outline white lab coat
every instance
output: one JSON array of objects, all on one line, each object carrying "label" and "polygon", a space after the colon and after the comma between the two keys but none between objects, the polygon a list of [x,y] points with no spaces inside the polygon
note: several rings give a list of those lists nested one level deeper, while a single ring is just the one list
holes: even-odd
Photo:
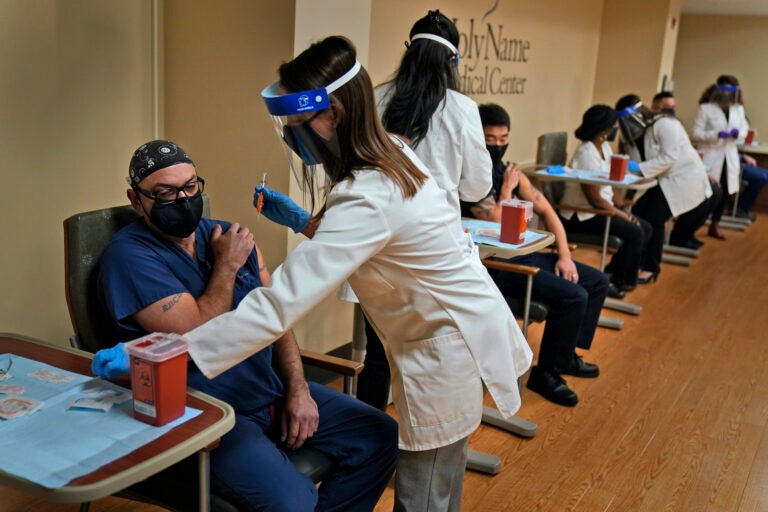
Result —
[{"label": "white lab coat", "polygon": [[[415,153],[428,168],[440,187],[448,193],[449,204],[453,207],[459,220],[461,216],[460,201],[477,202],[485,198],[492,188],[492,162],[486,147],[482,126],[477,105],[472,99],[453,90],[447,90],[445,100],[432,115],[427,135],[414,149]],[[382,116],[391,99],[394,88],[392,81],[375,87],[378,114]]]},{"label": "white lab coat", "polygon": [[[740,164],[737,143],[743,143],[749,129],[743,106],[739,104],[730,106],[729,110],[728,119],[720,106],[715,103],[705,103],[700,105],[692,130],[692,139],[703,156],[703,161],[709,168],[710,175],[721,183],[723,179],[727,179],[728,192],[734,193],[739,189]],[[734,127],[740,131],[737,139],[722,139],[717,136],[720,131],[731,131]],[[725,160],[728,178],[721,176]]]},{"label": "white lab coat", "polygon": [[[575,169],[600,171],[610,173],[610,163],[613,152],[608,142],[603,142],[601,146],[605,160],[601,156],[593,142],[587,141],[581,143],[575,152],[571,162],[571,167]],[[594,208],[584,192],[581,184],[573,182],[566,182],[561,204],[582,208]],[[594,213],[585,212],[562,209],[559,213],[564,219],[571,219],[575,213],[579,221],[584,221],[594,217]],[[613,187],[607,186],[600,186],[600,196],[612,204],[613,200]]]},{"label": "white lab coat", "polygon": [[644,134],[645,161],[640,163],[641,172],[644,177],[657,179],[660,187],[669,205],[672,215],[676,217],[694,208],[711,195],[712,191],[704,165],[697,152],[693,147],[683,126],[677,118],[663,115]]},{"label": "white lab coat", "polygon": [[190,355],[206,376],[214,377],[274,341],[347,279],[383,343],[391,368],[393,398],[399,420],[400,448],[408,450],[425,450],[445,446],[469,435],[481,421],[484,382],[503,416],[512,416],[520,406],[517,378],[527,370],[533,355],[506,303],[480,261],[475,246],[445,202],[445,193],[429,178],[414,198],[404,201],[398,188],[381,173],[373,170],[357,170],[354,179],[336,185],[329,194],[326,211],[315,237],[300,244],[273,273],[271,286],[254,289],[235,310],[215,318],[185,335],[190,342]]}]

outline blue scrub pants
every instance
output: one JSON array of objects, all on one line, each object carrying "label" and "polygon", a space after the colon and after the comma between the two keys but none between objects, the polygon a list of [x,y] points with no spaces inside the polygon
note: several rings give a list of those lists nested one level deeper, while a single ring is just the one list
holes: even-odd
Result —
[{"label": "blue scrub pants", "polygon": [[319,409],[320,419],[318,431],[306,442],[337,461],[338,469],[317,488],[308,477],[298,472],[279,446],[280,410],[276,407],[274,423],[267,409],[237,414],[234,428],[222,438],[220,445],[211,452],[211,478],[213,490],[245,510],[290,512],[327,511],[361,512],[373,510],[392,475],[398,459],[398,440],[397,423],[389,416],[353,398],[316,383],[310,383],[310,392]]}]

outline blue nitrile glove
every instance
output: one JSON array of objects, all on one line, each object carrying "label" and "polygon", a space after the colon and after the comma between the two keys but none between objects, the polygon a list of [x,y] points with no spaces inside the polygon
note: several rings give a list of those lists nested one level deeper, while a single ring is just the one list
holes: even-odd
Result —
[{"label": "blue nitrile glove", "polygon": [[258,197],[263,190],[264,195],[262,208],[261,212],[269,219],[274,222],[291,228],[296,233],[302,231],[309,224],[310,213],[299,206],[289,197],[281,193],[260,185],[255,187],[253,203],[257,207]]},{"label": "blue nitrile glove", "polygon": [[91,369],[93,373],[104,379],[111,379],[130,371],[130,359],[124,343],[119,343],[113,347],[106,349],[99,350],[96,354],[92,362]]},{"label": "blue nitrile glove", "polygon": [[564,169],[562,165],[550,165],[552,166],[548,166],[546,170],[548,174],[563,174],[565,173]]},{"label": "blue nitrile glove", "polygon": [[627,164],[627,170],[631,172],[641,172],[641,169],[639,164],[637,161],[630,159]]},{"label": "blue nitrile glove", "polygon": [[730,136],[735,139],[737,139],[740,133],[738,128],[733,128],[730,132]]},{"label": "blue nitrile glove", "polygon": [[731,137],[731,133],[729,131],[725,130],[722,130],[718,132],[718,137],[722,139],[727,139]]}]

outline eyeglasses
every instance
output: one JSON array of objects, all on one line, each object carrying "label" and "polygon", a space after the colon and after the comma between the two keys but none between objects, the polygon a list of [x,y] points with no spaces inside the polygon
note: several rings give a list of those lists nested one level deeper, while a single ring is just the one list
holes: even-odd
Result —
[{"label": "eyeglasses", "polygon": [[6,365],[5,369],[0,368],[0,380],[6,375],[9,373],[12,366],[12,359],[10,355],[9,354],[7,366]]},{"label": "eyeglasses", "polygon": [[159,186],[151,192],[145,191],[137,186],[133,187],[135,191],[161,205],[165,204],[169,204],[177,200],[182,192],[187,198],[204,192],[205,181],[200,176],[193,178],[181,187],[177,187],[170,185],[165,185]]}]

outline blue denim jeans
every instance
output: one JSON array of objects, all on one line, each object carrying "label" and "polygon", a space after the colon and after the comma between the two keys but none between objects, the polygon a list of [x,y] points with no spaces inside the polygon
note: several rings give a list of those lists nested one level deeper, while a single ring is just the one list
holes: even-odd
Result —
[{"label": "blue denim jeans", "polygon": [[738,208],[743,211],[750,212],[754,204],[763,188],[768,182],[768,170],[759,167],[748,165],[744,165],[742,169],[742,179],[747,181],[748,184],[744,191],[740,194],[738,202]]}]

